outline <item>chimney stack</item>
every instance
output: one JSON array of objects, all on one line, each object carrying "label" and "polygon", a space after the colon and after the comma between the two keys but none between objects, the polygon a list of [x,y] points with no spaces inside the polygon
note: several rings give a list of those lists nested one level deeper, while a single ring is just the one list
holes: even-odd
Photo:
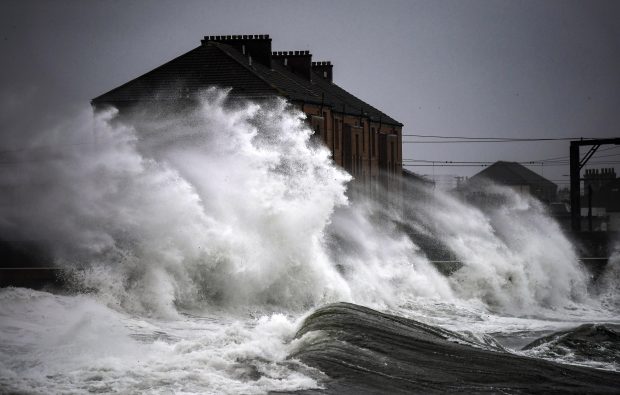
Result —
[{"label": "chimney stack", "polygon": [[293,73],[309,81],[311,80],[311,60],[312,56],[309,51],[305,50],[306,51],[278,51],[272,52],[272,59],[285,67]]},{"label": "chimney stack", "polygon": [[330,82],[333,82],[333,66],[330,61],[320,61],[318,62],[312,62],[312,71],[317,74],[322,78]]},{"label": "chimney stack", "polygon": [[266,34],[264,35],[244,35],[210,36],[205,36],[201,43],[202,45],[206,45],[210,42],[216,42],[228,45],[234,48],[247,57],[251,57],[255,61],[271,68],[271,38]]}]

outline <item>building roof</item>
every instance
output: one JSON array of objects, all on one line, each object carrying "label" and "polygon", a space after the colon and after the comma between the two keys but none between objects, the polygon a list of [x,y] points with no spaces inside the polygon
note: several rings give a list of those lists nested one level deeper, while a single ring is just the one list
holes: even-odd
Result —
[{"label": "building roof", "polygon": [[402,126],[399,122],[314,72],[311,81],[295,74],[275,60],[268,66],[258,61],[253,61],[231,45],[220,42],[205,40],[202,45],[92,100],[93,105],[128,103],[148,101],[171,101],[190,98],[198,92],[212,86],[231,88],[229,95],[234,98],[255,100],[276,96],[281,96],[292,101],[329,106],[336,112],[369,118],[373,121],[388,124]]},{"label": "building roof", "polygon": [[186,98],[192,93],[210,86],[232,87],[231,95],[251,99],[268,97],[278,93],[277,89],[248,70],[248,66],[225,54],[219,46],[209,45],[202,45],[116,88],[93,99],[93,104],[146,101],[151,100],[175,100]]},{"label": "building roof", "polygon": [[490,180],[499,184],[515,186],[516,185],[535,185],[546,188],[552,188],[557,189],[557,185],[520,164],[515,162],[510,162],[498,161],[471,177],[468,182],[473,183],[485,179]]},{"label": "building roof", "polygon": [[405,180],[408,180],[414,183],[417,183],[429,186],[434,186],[436,182],[424,176],[403,168],[402,171],[402,175]]}]

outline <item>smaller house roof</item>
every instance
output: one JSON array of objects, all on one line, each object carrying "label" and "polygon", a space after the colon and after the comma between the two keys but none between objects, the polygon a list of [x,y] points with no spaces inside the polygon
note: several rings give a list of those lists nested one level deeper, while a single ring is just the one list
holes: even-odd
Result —
[{"label": "smaller house roof", "polygon": [[557,185],[529,169],[519,163],[513,162],[498,161],[471,177],[468,182],[473,183],[486,179],[500,184],[512,186],[519,185],[533,185],[540,186],[544,188],[550,188],[557,189]]}]

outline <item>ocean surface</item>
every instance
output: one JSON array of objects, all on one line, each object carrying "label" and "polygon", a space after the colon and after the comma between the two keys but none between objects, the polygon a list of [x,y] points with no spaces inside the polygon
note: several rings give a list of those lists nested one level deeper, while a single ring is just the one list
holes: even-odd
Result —
[{"label": "ocean surface", "polygon": [[[380,193],[372,199],[348,192],[355,187],[350,176],[332,163],[328,150],[314,142],[301,114],[284,101],[228,106],[226,92],[209,90],[196,110],[179,116],[144,111],[117,120],[114,110],[93,115],[90,108],[42,131],[21,154],[20,172],[0,168],[2,179],[15,183],[16,196],[0,205],[0,236],[45,242],[58,266],[67,272],[66,287],[40,290],[0,288],[0,393],[46,394],[53,393],[253,394],[274,393],[399,393],[474,392],[617,393],[620,386],[620,253],[614,252],[604,272],[595,279],[580,263],[574,245],[537,200],[491,184],[488,190],[502,201],[488,207],[475,206],[445,192],[421,189],[412,197],[394,202]],[[462,262],[450,271],[433,262],[438,254]],[[50,160],[28,160],[31,150],[42,156]]]}]

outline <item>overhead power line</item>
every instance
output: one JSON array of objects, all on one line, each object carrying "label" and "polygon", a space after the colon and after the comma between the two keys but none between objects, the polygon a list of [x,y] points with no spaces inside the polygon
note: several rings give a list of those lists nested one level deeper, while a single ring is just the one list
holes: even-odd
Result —
[{"label": "overhead power line", "polygon": [[[421,160],[403,159],[403,166],[411,167],[415,166],[416,167],[483,167],[492,165],[497,162],[457,161],[441,161]],[[566,166],[570,163],[558,162],[553,162],[549,163],[541,162],[515,162],[522,165],[529,166],[540,166],[544,167],[555,166]],[[598,161],[596,162],[590,162],[589,165],[619,165],[620,161]]]},{"label": "overhead power line", "polygon": [[[620,149],[620,146],[611,146],[613,147],[602,148],[604,149],[599,149],[595,155],[596,158],[605,157],[608,155],[598,155],[598,153],[611,150]],[[565,156],[560,156],[556,157],[548,158],[537,160],[538,161],[551,161],[564,160],[568,160],[570,156],[568,155],[563,155]],[[620,153],[618,154],[612,154],[608,156],[613,156],[620,155]]]},{"label": "overhead power line", "polygon": [[[565,165],[569,165],[569,156],[567,155],[562,156],[526,161],[518,161],[517,163],[524,165],[539,165],[544,166]],[[498,161],[459,161],[451,160],[449,161],[441,160],[421,159],[405,158],[404,157],[403,162],[409,162],[439,164],[466,164],[489,165]],[[613,160],[606,160],[593,162],[590,164],[617,164],[620,162]],[[600,155],[596,154],[595,158],[597,159],[620,156],[620,153],[612,153],[614,154]],[[599,150],[598,153],[620,148],[620,145]]]},{"label": "overhead power line", "polygon": [[428,140],[419,140],[403,141],[402,144],[441,144],[464,143],[521,143],[532,142],[555,141],[570,141],[576,139],[566,139],[534,138],[529,139],[473,139],[451,140],[440,140],[436,141]]},{"label": "overhead power line", "polygon": [[568,137],[546,138],[523,138],[501,137],[490,137],[454,136],[429,135],[415,134],[403,134],[402,137],[418,137],[423,138],[446,139],[451,139],[471,141],[492,142],[507,141],[511,142],[524,141],[558,141],[581,140],[586,140],[599,139],[592,137]]}]

